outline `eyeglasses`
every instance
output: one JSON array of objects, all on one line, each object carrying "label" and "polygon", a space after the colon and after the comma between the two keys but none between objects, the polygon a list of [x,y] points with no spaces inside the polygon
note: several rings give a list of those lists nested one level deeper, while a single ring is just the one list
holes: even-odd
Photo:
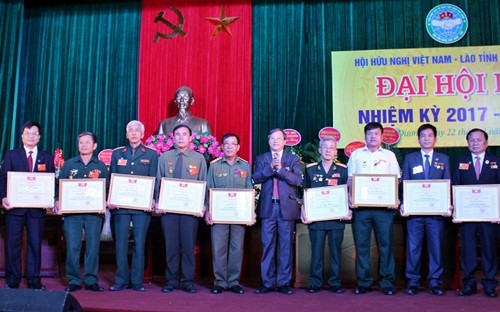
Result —
[{"label": "eyeglasses", "polygon": [[321,147],[322,150],[335,150],[338,148],[334,147]]},{"label": "eyeglasses", "polygon": [[268,140],[273,141],[281,141],[285,139],[281,137],[277,137],[279,138],[271,138]]},{"label": "eyeglasses", "polygon": [[223,143],[224,146],[229,147],[237,146],[240,144],[236,143]]},{"label": "eyeglasses", "polygon": [[39,133],[37,132],[24,132],[23,135],[27,137],[35,137],[39,135]]}]

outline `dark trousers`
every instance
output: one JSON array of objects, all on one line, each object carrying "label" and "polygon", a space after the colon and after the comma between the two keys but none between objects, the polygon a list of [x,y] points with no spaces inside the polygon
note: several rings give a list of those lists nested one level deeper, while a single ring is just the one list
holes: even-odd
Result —
[{"label": "dark trousers", "polygon": [[489,289],[493,289],[498,285],[498,281],[495,277],[497,270],[496,233],[498,229],[496,224],[485,222],[467,222],[459,225],[460,241],[460,258],[461,266],[464,276],[462,280],[464,286],[476,286],[477,280],[475,275],[477,267],[477,235],[479,235],[482,251],[481,260],[484,277],[481,281],[484,288]]},{"label": "dark trousers", "polygon": [[[145,263],[145,245],[147,232],[151,218],[151,215],[144,213],[142,214],[114,214],[113,218],[115,229],[116,259],[117,265],[117,269],[115,277],[115,284],[124,285],[131,284],[137,286],[143,284],[143,279]],[[134,247],[132,257],[131,270],[129,270],[128,252],[130,228],[130,224],[132,221],[134,243]]]},{"label": "dark trousers", "polygon": [[428,287],[434,287],[441,286],[442,283],[441,278],[443,271],[441,245],[444,228],[444,221],[441,217],[427,216],[422,217],[411,217],[406,221],[407,229],[407,241],[406,260],[406,276],[408,283],[408,287],[414,286],[418,287],[421,277],[420,271],[421,265],[422,246],[424,241],[424,236],[426,237],[429,260]]},{"label": "dark trousers", "polygon": [[[198,218],[190,215],[167,213],[161,217],[161,222],[165,240],[167,266],[166,273],[167,284],[176,287],[183,287],[194,284],[195,264],[194,250],[198,226]],[[182,261],[182,279],[180,273],[180,267]]]},{"label": "dark trousers", "polygon": [[[295,221],[284,220],[280,208],[280,204],[273,204],[273,213],[272,217],[262,219],[262,228],[261,237],[263,248],[263,253],[261,263],[261,276],[264,287],[272,288],[286,285],[290,285],[292,277],[292,248],[294,225]],[[277,249],[277,244],[279,249]]]},{"label": "dark trousers", "polygon": [[41,247],[43,231],[44,231],[45,217],[37,218],[31,216],[28,211],[22,215],[15,215],[11,213],[6,213],[6,238],[5,247],[6,283],[12,285],[19,285],[22,277],[21,258],[21,254],[24,226],[27,230],[27,252],[26,275],[29,284],[40,283],[41,257]]},{"label": "dark trousers", "polygon": [[324,254],[325,238],[328,237],[328,242],[330,261],[330,276],[328,280],[328,286],[341,286],[340,274],[341,258],[341,247],[343,239],[344,231],[343,229],[321,230],[309,229],[309,234],[311,245],[311,260],[310,269],[309,286],[315,286],[322,287],[324,283],[323,280]]},{"label": "dark trousers", "polygon": [[370,246],[372,229],[374,229],[380,255],[379,271],[380,277],[379,285],[383,288],[393,288],[395,279],[395,262],[392,250],[393,222],[393,217],[394,213],[386,208],[362,209],[354,209],[353,234],[357,253],[356,264],[356,271],[358,286],[370,287],[375,283],[371,273],[370,260]]}]

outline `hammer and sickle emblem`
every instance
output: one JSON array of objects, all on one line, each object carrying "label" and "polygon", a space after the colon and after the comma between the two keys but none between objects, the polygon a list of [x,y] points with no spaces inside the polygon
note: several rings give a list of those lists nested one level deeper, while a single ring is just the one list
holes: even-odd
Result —
[{"label": "hammer and sickle emblem", "polygon": [[176,8],[172,6],[168,6],[168,8],[175,12],[177,14],[178,18],[178,24],[176,25],[173,24],[167,20],[163,17],[164,13],[163,11],[160,11],[154,20],[155,23],[160,22],[164,23],[166,25],[173,30],[170,34],[166,34],[158,32],[155,35],[154,39],[154,43],[157,43],[160,38],[170,39],[175,37],[179,34],[185,37],[188,34],[182,30],[182,29],[184,25],[184,18],[182,12],[181,12]]}]

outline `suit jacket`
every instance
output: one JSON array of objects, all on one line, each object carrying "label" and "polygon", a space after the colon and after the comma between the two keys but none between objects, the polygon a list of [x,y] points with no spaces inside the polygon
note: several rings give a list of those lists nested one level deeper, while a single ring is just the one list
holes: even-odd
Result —
[{"label": "suit jacket", "polygon": [[[403,165],[402,180],[424,180],[424,174],[423,170],[424,166],[421,151],[408,154],[405,158]],[[451,179],[450,165],[448,156],[444,154],[433,151],[433,157],[431,161],[431,166],[429,171],[429,175],[428,179]]]},{"label": "suit jacket", "polygon": [[297,201],[297,197],[295,187],[302,187],[302,166],[299,157],[284,151],[281,159],[282,167],[278,172],[273,169],[271,165],[273,158],[270,151],[261,155],[257,156],[255,170],[253,174],[253,179],[255,184],[262,183],[261,191],[259,201],[259,208],[258,215],[262,218],[268,218],[272,216],[272,204],[273,178],[278,178],[278,183],[280,206],[284,220],[294,220],[299,218],[300,214],[300,208]]},{"label": "suit jacket", "polygon": [[[6,197],[7,193],[7,171],[25,172],[29,172],[31,171],[29,167],[24,146],[7,152],[6,154],[0,170],[0,198]],[[55,172],[53,157],[50,153],[38,149],[37,156],[35,161],[34,172]],[[17,215],[24,215],[27,211],[33,217],[45,217],[45,209],[23,209],[16,208],[7,212]]]},{"label": "suit jacket", "polygon": [[500,158],[494,155],[490,154],[485,154],[482,166],[480,175],[478,180],[475,173],[474,163],[475,161],[469,153],[469,155],[460,157],[457,162],[457,164],[455,167],[453,178],[453,185],[463,185],[486,184],[500,184],[500,172],[499,168],[500,164]]}]

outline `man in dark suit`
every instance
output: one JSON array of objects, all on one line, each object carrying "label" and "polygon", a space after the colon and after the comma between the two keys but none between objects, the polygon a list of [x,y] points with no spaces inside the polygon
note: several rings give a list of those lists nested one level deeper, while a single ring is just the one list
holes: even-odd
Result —
[{"label": "man in dark suit", "polygon": [[[145,262],[145,251],[146,237],[151,218],[151,211],[148,212],[139,210],[122,208],[114,206],[110,206],[115,232],[116,256],[117,268],[114,285],[109,288],[110,291],[119,291],[130,288],[136,291],[146,291],[143,285],[143,281]],[[126,136],[129,142],[127,146],[118,147],[113,152],[110,167],[110,173],[156,177],[158,165],[158,156],[155,150],[142,145],[141,140],[144,136],[144,125],[136,119],[128,123],[126,127]],[[131,222],[133,227],[134,249],[132,259],[131,270],[129,270],[128,251],[130,228]]]},{"label": "man in dark suit", "polygon": [[[460,260],[463,273],[463,288],[458,295],[463,296],[469,296],[477,293],[477,280],[475,274],[477,266],[477,235],[480,235],[482,253],[481,257],[482,271],[485,276],[481,281],[484,293],[487,297],[496,298],[497,294],[495,289],[499,282],[495,277],[497,270],[497,263],[496,240],[498,228],[498,224],[486,222],[466,222],[459,225],[460,243]],[[500,158],[494,155],[485,153],[488,145],[488,134],[483,130],[475,128],[468,132],[466,138],[471,155],[460,157],[454,171],[453,180],[453,185],[500,184],[500,171],[498,167],[500,164]]]},{"label": "man in dark suit", "polygon": [[[444,220],[442,216],[410,216],[407,221],[406,271],[407,287],[406,294],[411,295],[417,294],[419,290],[421,257],[424,238],[424,233],[427,237],[427,245],[429,257],[429,264],[428,285],[431,293],[438,296],[442,296],[443,294],[441,277],[443,273],[443,266],[441,254],[441,246],[444,228]],[[423,124],[417,129],[418,140],[421,150],[407,155],[404,160],[402,176],[402,180],[451,179],[449,160],[448,156],[434,151],[434,147],[437,140],[437,130],[432,124]],[[401,206],[401,215],[405,217],[404,202]]]},{"label": "man in dark suit", "polygon": [[[317,293],[323,286],[323,275],[325,238],[327,238],[330,255],[330,276],[328,279],[329,291],[333,293],[343,293],[340,277],[341,249],[344,234],[345,224],[339,220],[320,221],[311,223],[302,215],[303,222],[308,225],[311,248],[311,258],[309,284],[308,293]],[[337,153],[337,143],[333,137],[326,137],[321,139],[319,151],[321,155],[321,162],[317,162],[307,165],[304,183],[304,188],[331,186],[346,184],[348,179],[347,174],[347,166],[336,161]]]},{"label": "man in dark suit", "polygon": [[53,157],[51,154],[38,149],[37,145],[40,139],[42,129],[38,123],[30,121],[25,123],[21,129],[23,147],[9,151],[5,155],[3,163],[0,170],[0,189],[2,201],[2,206],[7,210],[6,215],[6,238],[5,242],[6,268],[6,284],[5,288],[18,288],[22,278],[21,259],[22,240],[23,234],[23,228],[26,227],[27,233],[27,253],[26,272],[29,289],[46,289],[40,280],[41,260],[41,247],[46,213],[44,209],[36,209],[32,208],[28,209],[20,208],[12,209],[6,197],[7,179],[7,171],[26,172],[55,172]]},{"label": "man in dark suit", "polygon": [[[255,170],[253,174],[254,184],[262,183],[262,187],[259,202],[260,207],[258,216],[262,219],[262,227],[261,238],[263,246],[263,253],[261,263],[261,275],[263,282],[263,287],[256,290],[257,294],[269,293],[277,289],[281,294],[293,294],[290,285],[292,277],[292,245],[295,220],[299,218],[300,211],[295,192],[295,188],[302,185],[301,163],[298,157],[283,150],[285,145],[286,135],[281,129],[277,128],[271,130],[268,136],[270,151],[257,157]],[[277,239],[279,246],[279,258],[276,260],[277,254]]]}]

